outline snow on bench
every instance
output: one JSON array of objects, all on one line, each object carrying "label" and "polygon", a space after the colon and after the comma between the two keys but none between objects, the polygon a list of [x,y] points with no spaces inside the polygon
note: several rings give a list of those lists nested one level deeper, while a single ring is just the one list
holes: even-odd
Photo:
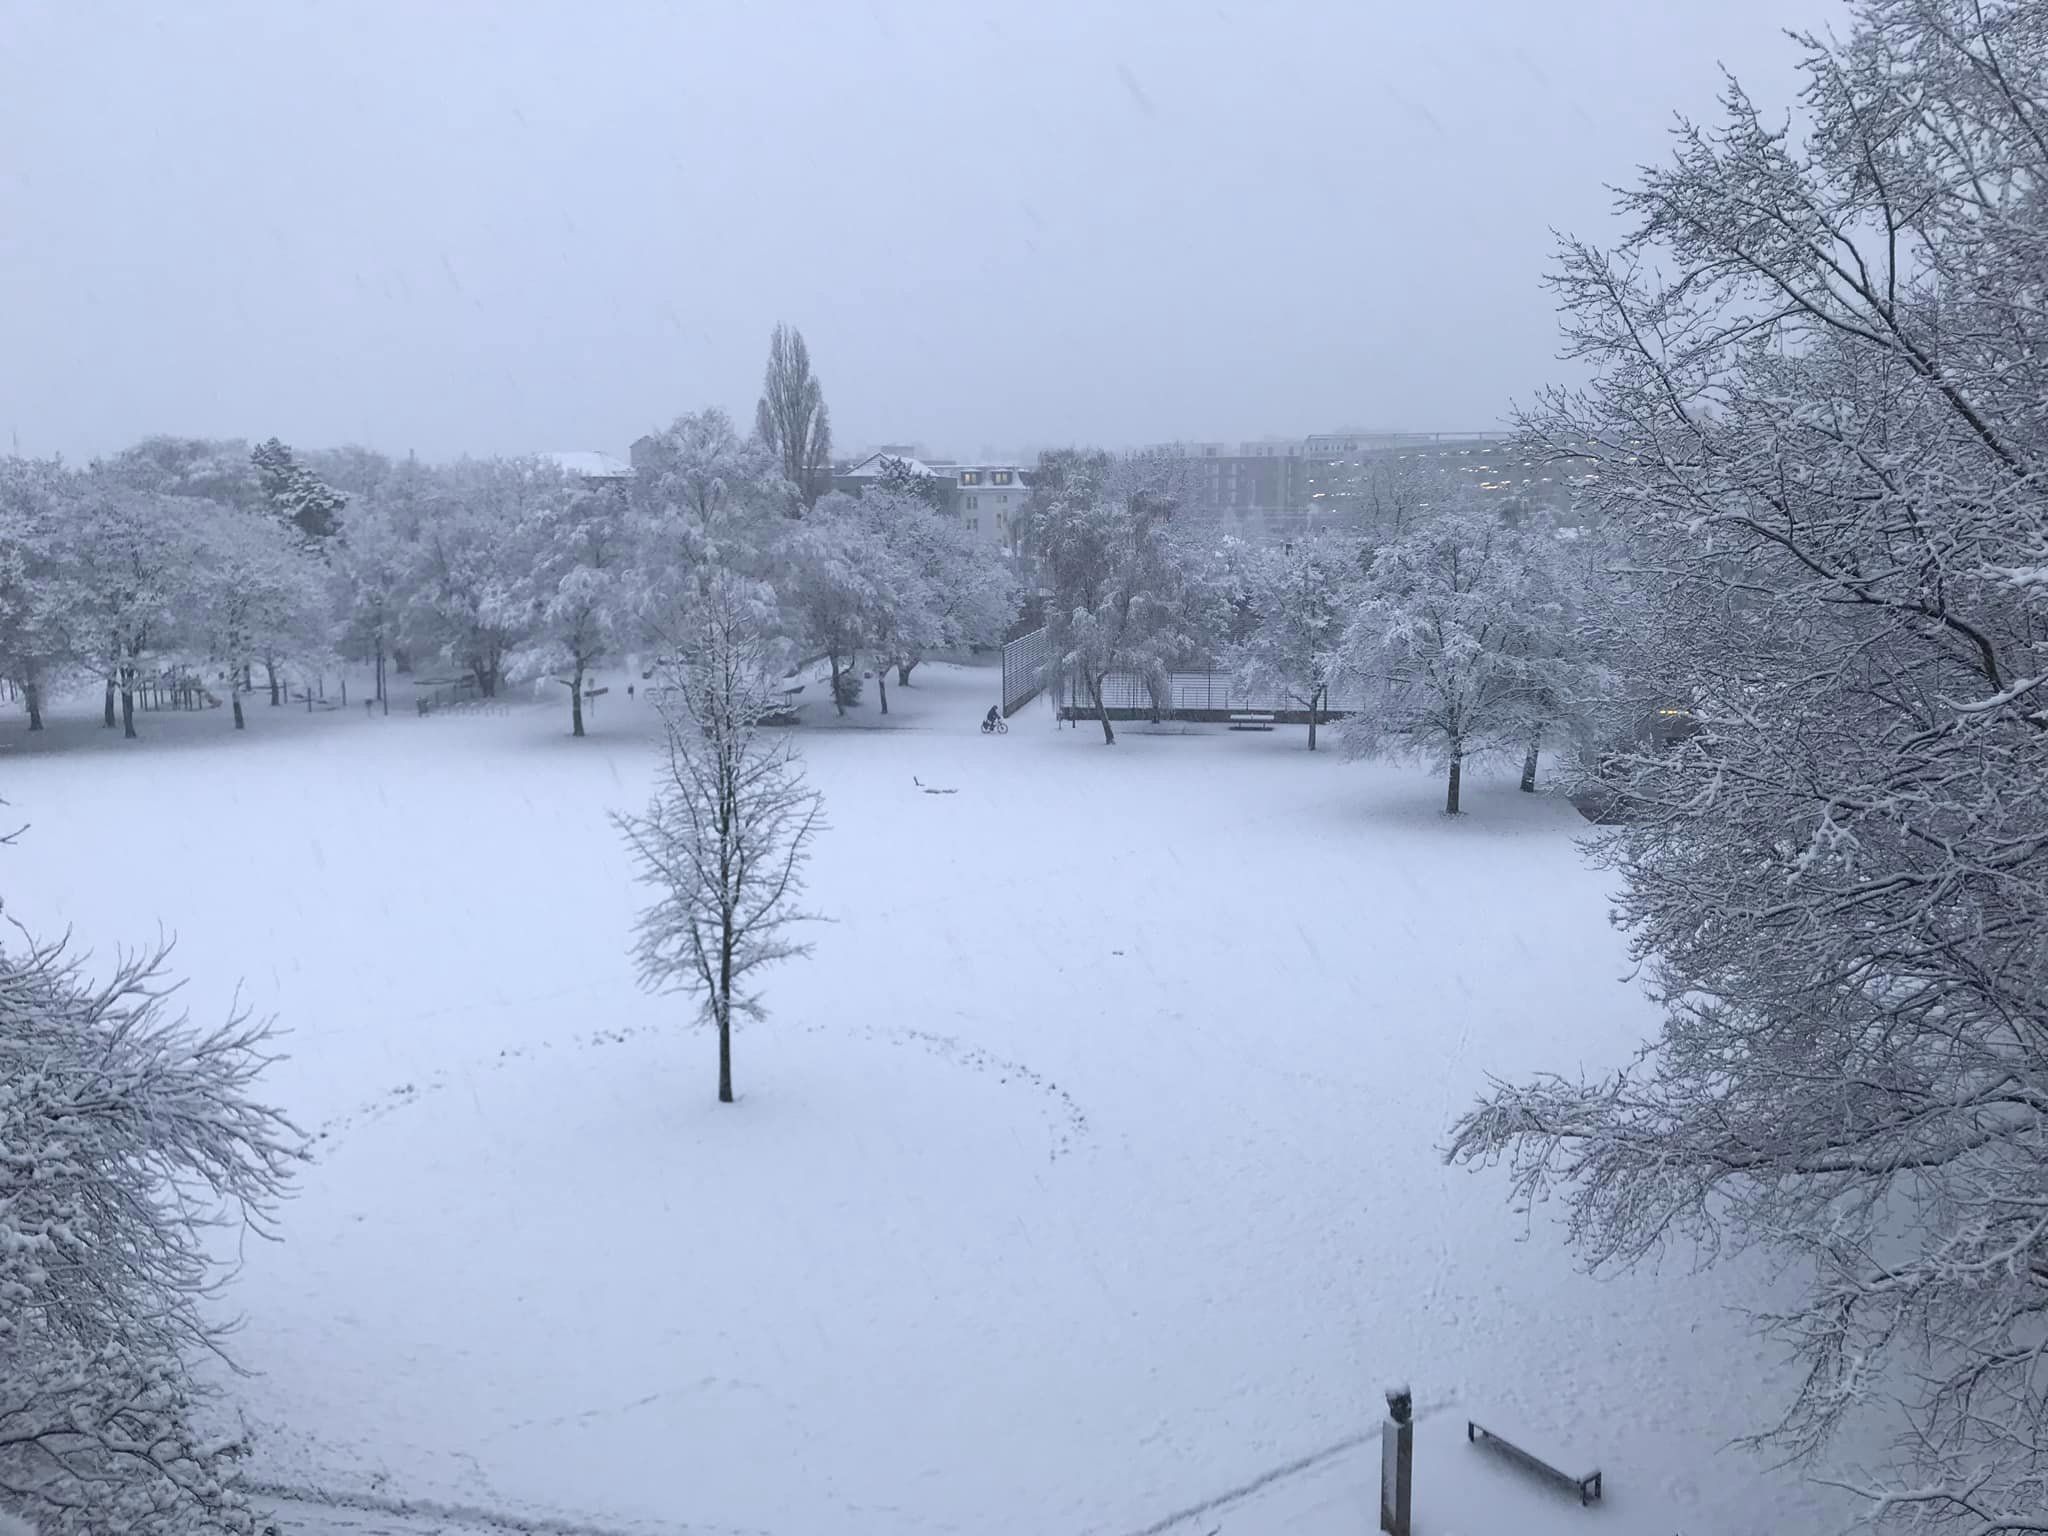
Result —
[{"label": "snow on bench", "polygon": [[1254,730],[1269,731],[1274,729],[1275,716],[1270,713],[1234,713],[1229,716],[1230,723],[1229,728],[1233,730]]},{"label": "snow on bench", "polygon": [[1580,1477],[1565,1471],[1496,1433],[1468,1420],[1468,1442],[1483,1442],[1508,1459],[1525,1468],[1577,1492],[1582,1507],[1602,1498],[1602,1475],[1598,1468]]}]

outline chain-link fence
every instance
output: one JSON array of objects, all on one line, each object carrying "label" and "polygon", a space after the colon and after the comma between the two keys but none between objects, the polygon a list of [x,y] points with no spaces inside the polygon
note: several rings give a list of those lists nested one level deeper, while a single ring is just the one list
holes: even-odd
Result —
[{"label": "chain-link fence", "polygon": [[1052,652],[1047,629],[1040,627],[1005,642],[1002,651],[1002,710],[1005,718],[1013,715],[1046,687],[1047,676],[1052,660]]}]

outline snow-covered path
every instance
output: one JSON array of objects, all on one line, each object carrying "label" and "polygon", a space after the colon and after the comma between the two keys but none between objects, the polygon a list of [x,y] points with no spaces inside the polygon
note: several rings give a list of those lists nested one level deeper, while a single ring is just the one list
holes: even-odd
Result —
[{"label": "snow-covered path", "polygon": [[[1823,1496],[1723,1446],[1783,1378],[1725,1308],[1760,1283],[1752,1270],[1587,1281],[1540,1221],[1526,1242],[1496,1179],[1443,1169],[1436,1146],[1487,1074],[1612,1064],[1650,1027],[1566,806],[1481,780],[1452,824],[1429,776],[1304,753],[1300,736],[1059,732],[1035,709],[994,740],[974,730],[995,682],[989,671],[931,667],[892,697],[890,728],[807,730],[801,744],[831,816],[813,867],[816,954],[768,976],[769,1020],[737,1041],[738,1107],[713,1103],[712,1049],[681,1001],[639,995],[624,950],[639,894],[606,812],[641,805],[651,777],[644,708],[612,694],[591,740],[568,741],[554,709],[455,719],[333,717],[180,747],[0,756],[0,791],[34,830],[6,859],[10,912],[110,944],[174,927],[195,1012],[225,1007],[235,984],[292,1030],[273,1089],[318,1143],[278,1245],[254,1245],[233,1288],[261,1479],[626,1532],[1133,1533],[1378,1423],[1384,1382],[1411,1379],[1422,1407],[1502,1413],[1608,1470],[1610,1510],[1631,1531],[1821,1530],[1832,1522]],[[1357,1482],[1355,1457],[1317,1474]],[[1289,1512],[1268,1528],[1316,1531]]]}]

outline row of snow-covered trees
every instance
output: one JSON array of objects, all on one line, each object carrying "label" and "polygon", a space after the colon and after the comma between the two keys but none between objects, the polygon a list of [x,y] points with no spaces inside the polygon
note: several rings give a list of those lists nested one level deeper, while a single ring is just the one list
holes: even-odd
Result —
[{"label": "row of snow-covered trees", "polygon": [[1030,503],[1032,549],[1051,593],[1047,617],[1054,651],[1077,707],[1094,710],[1107,744],[1115,741],[1106,685],[1117,674],[1142,678],[1161,709],[1168,675],[1175,667],[1221,663],[1252,696],[1306,713],[1311,749],[1335,689],[1344,693],[1346,745],[1363,754],[1429,757],[1447,770],[1447,809],[1458,812],[1462,766],[1474,758],[1510,750],[1525,757],[1525,788],[1532,788],[1541,742],[1583,734],[1602,647],[1588,612],[1606,588],[1583,528],[1559,529],[1542,511],[1515,500],[1487,502],[1440,484],[1353,527],[1270,547],[1211,541],[1179,524],[1191,490],[1186,460],[1164,455],[1063,451],[1041,457]]},{"label": "row of snow-covered trees", "polygon": [[781,453],[712,410],[680,419],[652,442],[646,469],[630,481],[579,481],[543,459],[502,459],[429,466],[355,450],[296,458],[282,445],[155,439],[78,472],[47,461],[0,460],[0,673],[19,689],[35,730],[51,690],[88,678],[105,689],[104,722],[134,736],[136,691],[168,671],[202,676],[230,702],[234,726],[243,726],[242,694],[260,677],[274,705],[294,674],[303,680],[347,657],[371,666],[379,699],[397,662],[436,657],[465,671],[486,698],[508,684],[555,679],[567,687],[573,732],[582,735],[585,682],[594,669],[655,641],[659,624],[705,568],[733,569],[773,593],[777,631],[800,657],[828,660],[837,703],[852,699],[862,663],[894,669],[901,684],[931,651],[998,639],[1016,606],[1015,585],[1001,562],[908,486],[885,486],[858,500],[790,485]]}]

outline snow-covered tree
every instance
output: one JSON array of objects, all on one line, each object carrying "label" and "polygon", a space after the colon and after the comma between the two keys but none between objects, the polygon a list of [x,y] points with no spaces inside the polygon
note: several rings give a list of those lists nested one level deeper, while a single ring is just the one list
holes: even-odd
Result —
[{"label": "snow-covered tree", "polygon": [[756,416],[756,434],[782,465],[782,476],[797,497],[791,510],[802,514],[830,489],[830,419],[820,383],[812,373],[807,347],[800,330],[779,323],[774,331]]},{"label": "snow-covered tree", "polygon": [[545,497],[532,506],[527,522],[513,536],[524,552],[525,567],[518,580],[519,595],[534,613],[532,634],[508,656],[507,672],[513,679],[552,678],[568,688],[572,736],[584,736],[583,692],[586,678],[599,663],[616,652],[641,610],[630,505],[623,489],[608,485],[595,488],[570,488],[566,495]]},{"label": "snow-covered tree", "polygon": [[253,512],[266,505],[262,485],[247,444],[239,439],[204,439],[160,435],[148,437],[93,465],[96,475],[135,490],[225,504]]},{"label": "snow-covered tree", "polygon": [[[1015,615],[1018,601],[1017,583],[999,554],[978,539],[954,517],[936,510],[932,500],[886,481],[858,499],[857,516],[892,558],[894,595],[874,647],[879,666],[896,668],[899,685],[907,686],[915,666],[931,651],[996,643]],[[886,713],[886,682],[881,696]]]},{"label": "snow-covered tree", "polygon": [[417,558],[417,551],[405,535],[384,486],[360,495],[344,508],[329,557],[340,623],[340,643],[346,652],[371,662],[373,670],[373,698],[388,711],[388,664],[402,638],[408,574]]},{"label": "snow-covered tree", "polygon": [[422,510],[422,526],[408,583],[408,643],[437,651],[472,674],[483,697],[496,697],[509,653],[528,637],[537,618],[530,592],[523,589],[525,552],[514,534],[544,514],[545,506],[573,494],[557,468],[537,460],[466,461],[441,474]]},{"label": "snow-covered tree", "polygon": [[316,663],[328,653],[328,610],[322,570],[294,534],[276,521],[218,504],[199,503],[194,506],[195,564],[187,582],[186,633],[195,651],[203,652],[221,671],[230,698],[233,729],[245,729],[241,687],[253,663],[264,663],[269,677],[271,705],[279,705],[279,669],[289,657]]},{"label": "snow-covered tree", "polygon": [[1104,695],[1109,676],[1124,670],[1145,677],[1159,703],[1167,669],[1197,652],[1213,627],[1189,580],[1189,561],[1170,536],[1171,519],[1190,499],[1185,460],[1163,455],[1135,455],[1117,460],[1096,451],[1059,450],[1042,455],[1029,504],[1033,549],[1052,588],[1047,617],[1052,647],[1078,695],[1095,706],[1106,744],[1116,741]]},{"label": "snow-covered tree", "polygon": [[731,1043],[734,1020],[764,1015],[752,977],[770,964],[808,952],[790,930],[807,915],[796,909],[810,840],[821,827],[822,798],[805,784],[789,739],[763,723],[778,710],[781,647],[771,628],[773,616],[739,579],[713,577],[670,633],[658,704],[664,725],[664,755],[656,793],[643,817],[614,817],[640,867],[640,879],[658,894],[638,922],[634,952],[643,985],[694,992],[718,1037],[718,1099],[734,1102]]},{"label": "snow-covered tree", "polygon": [[197,564],[195,517],[207,503],[130,489],[99,472],[85,477],[63,537],[64,597],[78,659],[106,682],[103,724],[113,727],[118,693],[124,736],[135,738],[134,693],[138,685],[176,655],[189,630],[189,597]]},{"label": "snow-covered tree", "polygon": [[73,614],[62,561],[67,523],[73,514],[74,480],[53,462],[0,458],[0,673],[21,691],[31,731],[43,730],[42,708],[46,687],[59,676],[73,655]]},{"label": "snow-covered tree", "polygon": [[1241,569],[1243,597],[1252,617],[1252,629],[1226,653],[1238,684],[1254,696],[1282,699],[1308,712],[1308,747],[1316,750],[1319,713],[1328,710],[1331,685],[1339,672],[1357,557],[1348,542],[1311,536],[1286,547],[1250,552]]},{"label": "snow-covered tree", "polygon": [[1869,1412],[1896,1426],[1889,1464],[1828,1473],[1865,1490],[1880,1524],[1925,1532],[2038,1533],[2048,1494],[2048,849],[2048,214],[2048,12],[2031,0],[1865,0],[1845,42],[1808,38],[1801,144],[1731,84],[1721,128],[1681,127],[1672,164],[1646,172],[1622,200],[1639,232],[1615,252],[1567,242],[1557,280],[1573,349],[1595,373],[1586,390],[1553,395],[1530,424],[1543,444],[1599,461],[1585,497],[1628,540],[1636,642],[1624,652],[1630,690],[1688,712],[1688,733],[1613,755],[1627,817],[1602,843],[1623,884],[1618,910],[1667,1016],[1637,1061],[1591,1082],[1555,1077],[1499,1087],[1460,1125],[1455,1156],[1509,1161],[1520,1197],[1560,1196],[1589,1262],[1617,1268],[1648,1259],[1675,1237],[1715,1250],[1761,1245],[1783,1257],[1793,1284],[1766,1322],[1805,1366],[1786,1409],[1758,1427],[1780,1450],[1817,1457],[1841,1421]]},{"label": "snow-covered tree", "polygon": [[223,1228],[264,1228],[286,1185],[297,1138],[279,1114],[251,1097],[267,1051],[268,1030],[243,1016],[203,1030],[170,1011],[161,953],[121,960],[107,980],[94,980],[55,946],[26,943],[0,949],[0,1391],[0,1508],[35,1522],[43,1536],[193,1536],[193,1532],[253,1536],[257,1524],[232,1478],[241,1443],[199,1434],[190,1411],[201,1393],[188,1367],[192,1358],[221,1352],[224,1329],[212,1304]]},{"label": "snow-covered tree", "polygon": [[643,625],[668,625],[714,571],[736,575],[758,584],[770,584],[780,571],[782,541],[787,537],[786,511],[796,494],[782,476],[778,459],[758,438],[742,438],[725,412],[712,408],[679,418],[645,445],[633,490],[638,509]]},{"label": "snow-covered tree", "polygon": [[307,539],[322,540],[333,535],[347,498],[296,461],[291,449],[274,436],[255,446],[250,456],[263,496],[275,517]]},{"label": "snow-covered tree", "polygon": [[1552,590],[1541,578],[1543,554],[1531,551],[1547,534],[1511,525],[1490,509],[1468,501],[1417,524],[1380,550],[1357,592],[1357,605],[1344,632],[1341,667],[1361,688],[1360,707],[1343,729],[1347,748],[1362,756],[1421,756],[1442,766],[1447,774],[1446,813],[1458,815],[1463,766],[1473,759],[1525,747],[1539,705],[1534,660],[1564,620]]},{"label": "snow-covered tree", "polygon": [[788,542],[789,567],[784,597],[799,626],[802,656],[827,659],[833,700],[839,714],[859,694],[859,656],[890,644],[904,631],[906,608],[917,600],[907,586],[908,573],[889,543],[862,517],[857,501],[835,492],[821,501]]}]

